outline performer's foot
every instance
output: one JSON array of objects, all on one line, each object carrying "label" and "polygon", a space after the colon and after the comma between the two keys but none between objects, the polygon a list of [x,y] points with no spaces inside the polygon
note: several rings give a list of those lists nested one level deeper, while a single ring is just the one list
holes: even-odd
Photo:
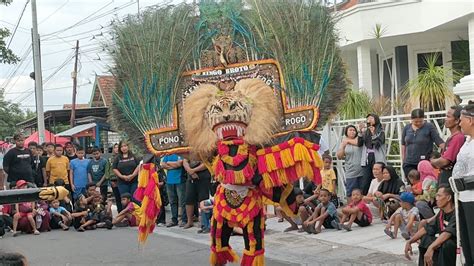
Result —
[{"label": "performer's foot", "polygon": [[298,230],[298,227],[296,226],[291,226],[287,228],[283,231],[285,232],[288,232],[296,230]]}]

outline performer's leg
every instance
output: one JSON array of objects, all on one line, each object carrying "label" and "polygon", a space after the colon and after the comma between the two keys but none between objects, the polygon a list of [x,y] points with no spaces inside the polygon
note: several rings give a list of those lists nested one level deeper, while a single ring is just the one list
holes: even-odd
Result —
[{"label": "performer's leg", "polygon": [[242,259],[241,266],[262,266],[265,264],[264,257],[264,230],[265,222],[262,210],[259,215],[258,215],[251,221],[247,225],[243,230],[244,236],[245,245],[244,254]]},{"label": "performer's leg", "polygon": [[224,219],[220,217],[218,222],[214,217],[211,220],[211,235],[212,241],[210,259],[210,264],[213,266],[217,266],[224,265],[229,262],[235,262],[239,259],[236,253],[232,249],[229,245],[229,241],[233,230],[227,223]]}]

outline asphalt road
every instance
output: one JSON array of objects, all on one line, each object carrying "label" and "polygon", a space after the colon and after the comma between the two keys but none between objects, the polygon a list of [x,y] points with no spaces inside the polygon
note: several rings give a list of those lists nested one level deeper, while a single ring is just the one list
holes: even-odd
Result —
[{"label": "asphalt road", "polygon": [[[183,239],[154,234],[150,236],[147,244],[143,247],[139,247],[137,243],[137,231],[129,228],[115,228],[111,231],[104,229],[81,233],[74,230],[66,232],[56,230],[36,236],[32,235],[20,235],[14,238],[9,234],[0,240],[0,249],[4,251],[12,251],[24,254],[27,258],[30,265],[43,265],[48,266],[71,265],[171,265],[175,266],[184,265],[208,265],[209,246]],[[285,262],[267,259],[266,264],[273,266],[293,265]]]}]

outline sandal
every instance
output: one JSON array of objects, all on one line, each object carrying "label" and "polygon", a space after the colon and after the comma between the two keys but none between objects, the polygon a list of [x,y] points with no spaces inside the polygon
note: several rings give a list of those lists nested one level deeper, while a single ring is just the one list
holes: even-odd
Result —
[{"label": "sandal", "polygon": [[385,230],[384,228],[384,233],[392,239],[395,239],[395,237],[392,231],[391,230],[386,228]]},{"label": "sandal", "polygon": [[15,237],[19,235],[19,232],[17,231],[13,231],[12,236]]},{"label": "sandal", "polygon": [[349,226],[345,224],[342,224],[342,228],[346,230],[347,231],[352,231],[352,228]]},{"label": "sandal", "polygon": [[279,223],[280,223],[284,222],[284,218],[280,218],[276,221]]},{"label": "sandal", "polygon": [[39,235],[41,233],[37,230],[36,230],[32,233],[35,235]]}]

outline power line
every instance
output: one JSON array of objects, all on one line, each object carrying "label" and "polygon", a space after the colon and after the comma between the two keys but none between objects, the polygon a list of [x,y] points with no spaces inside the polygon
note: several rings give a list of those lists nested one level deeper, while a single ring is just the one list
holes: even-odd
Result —
[{"label": "power line", "polygon": [[70,26],[60,30],[44,35],[44,37],[53,35],[61,33],[73,28],[79,26],[86,24],[111,14],[127,7],[134,4],[134,2],[127,3],[121,6],[116,7],[111,10],[103,12],[103,13],[96,15],[98,13],[102,10],[114,2],[112,0],[111,2],[107,4],[83,19]]},{"label": "power line", "polygon": [[38,23],[38,25],[42,24],[44,22],[56,13],[66,5],[69,1],[70,0],[65,1],[59,8],[58,8],[50,14],[44,19]]},{"label": "power line", "polygon": [[9,48],[11,43],[15,35],[22,18],[28,4],[30,0],[27,0],[21,13],[19,19],[18,19],[15,27],[8,44],[7,47],[8,50]]}]

